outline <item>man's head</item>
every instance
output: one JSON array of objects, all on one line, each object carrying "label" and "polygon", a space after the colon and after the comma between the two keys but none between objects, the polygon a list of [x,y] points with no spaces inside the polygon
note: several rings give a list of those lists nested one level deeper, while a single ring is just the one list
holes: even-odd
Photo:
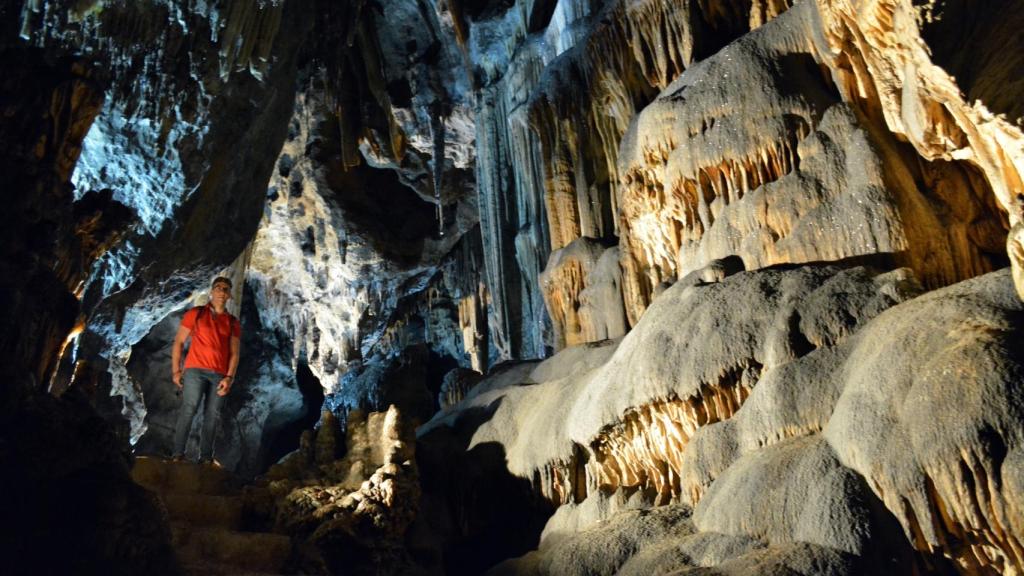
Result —
[{"label": "man's head", "polygon": [[230,299],[231,295],[232,284],[231,280],[225,277],[216,277],[212,283],[210,293],[210,301],[216,305],[222,305]]}]

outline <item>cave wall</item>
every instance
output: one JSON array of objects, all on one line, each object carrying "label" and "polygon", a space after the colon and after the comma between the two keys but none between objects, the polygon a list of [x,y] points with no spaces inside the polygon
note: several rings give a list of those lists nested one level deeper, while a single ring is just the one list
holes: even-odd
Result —
[{"label": "cave wall", "polygon": [[[170,544],[170,531],[154,498],[131,482],[126,438],[121,437],[96,414],[87,385],[58,399],[48,394],[58,362],[73,335],[81,330],[79,292],[94,260],[123,235],[130,213],[107,192],[97,191],[75,198],[70,178],[85,136],[105,101],[103,75],[89,60],[63,50],[28,46],[18,40],[20,3],[7,3],[0,10],[0,57],[5,71],[0,89],[0,159],[6,179],[3,194],[9,220],[2,229],[4,246],[0,260],[0,302],[4,306],[0,398],[0,457],[8,471],[1,483],[5,495],[0,511],[17,529],[18,536],[5,539],[2,546],[8,569],[14,574],[105,571],[111,573],[150,572],[156,574],[177,574],[179,569]],[[52,541],[66,542],[65,554],[52,554]]]},{"label": "cave wall", "polygon": [[[4,70],[2,140],[10,223],[4,227],[3,296],[5,332],[3,343],[3,461],[11,468],[4,482],[5,494],[18,496],[3,504],[4,516],[19,527],[20,537],[4,541],[11,573],[179,573],[165,514],[154,496],[131,482],[132,442],[144,429],[141,392],[123,368],[132,345],[244,250],[258,223],[268,175],[283,140],[292,101],[304,13],[290,6],[242,2],[197,6],[165,2],[119,3],[45,3],[32,1],[3,4],[0,46]],[[65,542],[64,554],[52,554],[53,541]],[[108,390],[125,398],[109,402]]]},{"label": "cave wall", "polygon": [[125,236],[103,253],[82,286],[74,287],[81,299],[86,330],[74,348],[79,357],[112,374],[114,393],[124,398],[124,411],[135,440],[143,433],[144,400],[124,369],[132,347],[161,319],[205,288],[214,275],[237,259],[251,239],[260,218],[265,183],[287,131],[294,90],[301,33],[310,23],[307,14],[289,5],[234,2],[224,6],[181,6],[175,3],[149,2],[86,7],[26,2],[20,16],[20,34],[29,45],[55,50],[80,50],[94,66],[108,98],[85,138],[81,157],[72,179],[76,199],[102,190],[131,211]]},{"label": "cave wall", "polygon": [[[445,327],[447,356],[464,365],[468,349],[477,370],[507,360],[543,357],[566,346],[623,336],[663,288],[724,258],[738,257],[747,270],[784,263],[868,259],[886,266],[911,265],[929,288],[941,286],[1003,266],[1012,197],[989,183],[996,172],[1011,186],[1013,158],[991,169],[974,153],[927,152],[899,129],[878,92],[853,91],[843,50],[828,28],[847,8],[822,2],[789,12],[789,3],[544,2],[487,6],[429,5],[397,1],[324,6],[309,18],[320,33],[303,47],[313,66],[304,69],[268,189],[252,272],[263,319],[292,339],[293,356],[304,358],[330,395],[346,376],[354,383],[368,366],[396,355],[387,335],[405,332],[408,302],[432,292],[442,261],[455,259],[453,248],[479,220],[483,259],[479,281],[467,280],[447,297],[458,303],[458,330]],[[198,75],[204,97],[173,113],[195,123],[142,119],[130,100],[111,100],[91,134],[74,180],[79,188],[96,187],[111,172],[114,195],[138,213],[133,235],[106,254],[85,289],[85,303],[95,307],[84,342],[87,355],[114,357],[110,370],[136,424],[145,410],[123,369],[128,347],[228,260],[198,267],[184,280],[186,248],[157,258],[158,246],[201,232],[201,225],[163,227],[191,209],[196,191],[160,196],[155,182],[190,183],[190,150],[218,137],[201,120],[212,119],[218,93],[230,103],[232,54],[220,51],[217,77]],[[237,17],[253,14],[261,49],[269,50],[289,10],[246,12],[239,3]],[[258,84],[236,90],[268,90],[276,68],[258,60],[247,77]],[[250,231],[257,198],[251,187],[242,229]],[[212,13],[196,13],[190,31],[203,35]],[[992,147],[1000,136],[986,127],[976,145]],[[909,49],[903,57],[922,63],[927,56]],[[155,279],[134,280],[135,270],[144,270]],[[104,172],[104,157],[122,163]],[[172,87],[187,80],[154,78]],[[169,44],[175,50],[217,50]],[[116,18],[139,21],[132,10]],[[933,70],[921,82],[940,82]]]},{"label": "cave wall", "polygon": [[[712,568],[725,573],[1014,573],[1019,570],[1017,485],[1004,479],[1016,469],[1018,355],[1010,345],[1019,329],[1014,284],[1020,291],[1021,122],[1009,95],[1018,81],[1019,42],[1005,35],[1006,57],[995,62],[991,36],[1020,17],[1020,7],[998,2],[999,23],[961,3],[821,2],[795,3],[494,3],[483,9],[454,5],[451,14],[481,86],[477,140],[488,146],[477,162],[488,274],[507,291],[496,304],[494,333],[514,331],[522,278],[541,290],[552,326],[543,337],[559,353],[549,362],[497,371],[420,430],[422,469],[459,457],[473,472],[457,490],[431,484],[426,496],[443,502],[441,519],[426,529],[447,533],[446,561],[457,566],[463,553],[486,566],[510,551],[487,551],[499,542],[527,554],[494,567],[494,574],[648,573]],[[508,488],[517,508],[548,518],[533,499],[543,495],[556,509],[536,543],[510,540],[495,517],[505,503],[468,503],[462,498],[514,480],[531,482],[532,491]],[[517,210],[539,198],[550,246],[528,253],[530,227]],[[820,292],[780,275],[824,274]],[[766,333],[756,336],[761,297],[767,302]],[[860,288],[839,287],[866,270],[872,279]],[[547,262],[535,278],[523,262]],[[478,531],[493,531],[495,542],[479,543]]]},{"label": "cave wall", "polygon": [[630,318],[638,319],[655,285],[680,278],[714,260],[737,254],[749,270],[783,262],[833,261],[864,255],[890,255],[895,263],[913,267],[928,286],[942,286],[1001,266],[1006,223],[976,169],[958,162],[921,160],[858,109],[843,103],[830,77],[820,72],[813,33],[815,6],[805,5],[787,12],[687,71],[640,114],[622,146],[622,261]]},{"label": "cave wall", "polygon": [[[457,490],[434,485],[438,497],[453,499],[448,510],[499,534],[501,524],[489,516],[503,504],[460,505],[459,494],[480,494],[491,482],[529,482],[533,491],[508,491],[521,511],[542,494],[556,509],[530,553],[495,568],[494,573],[635,573],[712,566],[735,575],[751,569],[778,570],[827,565],[834,574],[888,573],[1003,574],[1019,570],[1016,541],[1020,528],[1018,467],[1020,406],[1019,302],[1007,269],[927,293],[907,267],[884,273],[869,268],[807,265],[736,273],[712,283],[678,283],[661,294],[633,330],[621,340],[568,348],[548,360],[497,373],[476,386],[462,403],[436,417],[419,430],[425,469],[457,456],[472,470],[494,466],[485,449],[500,451],[504,464]],[[457,524],[449,541],[451,553],[478,536],[474,530],[460,532]],[[672,513],[655,530],[644,523]]]},{"label": "cave wall", "polygon": [[[427,345],[423,362],[439,359],[446,369],[462,365],[484,371],[495,354],[487,330],[488,289],[482,281],[474,177],[473,122],[461,55],[433,12],[414,2],[350,6],[327,3],[308,13],[292,3],[230,2],[218,6],[158,2],[80,6],[28,3],[19,12],[18,33],[29,45],[88,51],[104,68],[101,81],[109,96],[85,137],[69,190],[90,218],[98,200],[120,208],[120,236],[98,239],[89,247],[100,262],[73,286],[82,302],[84,333],[72,342],[61,364],[61,387],[87,361],[102,393],[121,399],[101,402],[112,417],[120,410],[134,444],[146,433],[150,406],[167,419],[160,364],[167,352],[162,344],[182,307],[200,301],[211,276],[225,272],[252,285],[262,327],[281,340],[269,367],[251,358],[275,378],[308,370],[328,394],[338,391],[341,377],[373,372],[344,405],[353,406],[389,396],[377,391],[405,346]],[[443,373],[424,364],[414,371],[426,397],[423,419],[435,408]],[[312,27],[348,41],[333,44],[304,33]],[[411,20],[408,27],[394,28],[384,12]],[[277,372],[278,354],[286,355],[294,373]],[[88,233],[111,235],[94,217]],[[146,44],[160,50],[138,52]]]},{"label": "cave wall", "polygon": [[[45,390],[67,334],[71,332],[78,315],[78,302],[72,293],[82,281],[97,250],[119,232],[116,218],[105,231],[102,216],[96,220],[96,236],[91,233],[88,219],[96,215],[87,209],[76,212],[71,192],[70,177],[85,134],[98,113],[103,101],[102,86],[90,79],[88,68],[68,57],[47,64],[45,53],[5,43],[3,47],[6,59],[20,60],[24,65],[12,68],[4,83],[6,120],[3,124],[3,160],[9,181],[3,192],[10,207],[10,225],[4,227],[5,329],[2,343],[4,372],[16,378],[10,387],[5,387],[4,405],[25,392]],[[103,200],[95,195],[96,207],[102,210]]]},{"label": "cave wall", "polygon": [[[579,339],[579,310],[586,308],[579,296],[591,285],[609,286],[608,273],[591,279],[579,274],[578,258],[556,254],[582,237],[619,245],[622,301],[633,326],[659,289],[715,260],[740,255],[746,267],[879,255],[920,269],[924,283],[935,288],[1006,265],[1005,234],[1017,218],[1014,193],[1019,183],[1019,130],[1012,117],[993,117],[982,101],[969,106],[952,76],[930,59],[926,40],[963,10],[958,4],[920,9],[895,1],[863,10],[843,2],[808,3],[778,24],[770,24],[790,7],[788,3],[606,3],[594,6],[566,3],[516,5],[472,14],[452,10],[479,84],[478,141],[485,143],[478,167],[489,281],[509,293],[495,295],[495,338],[519,343],[510,322],[526,315],[536,295],[519,296],[519,283],[540,288],[553,328],[541,337],[557,349]],[[956,68],[965,79],[985,69],[1011,70],[1012,58],[1002,66],[980,60],[976,73]],[[538,282],[541,270],[566,282]],[[994,90],[988,94],[996,108],[1006,99]],[[544,219],[532,218],[538,199],[543,205]],[[946,67],[967,66],[962,57]]]},{"label": "cave wall", "polygon": [[[476,197],[463,181],[451,177],[440,216],[432,196],[425,197],[407,184],[401,171],[365,160],[354,166],[345,166],[341,127],[337,117],[320,94],[300,94],[286,141],[271,179],[265,212],[253,244],[253,256],[248,269],[261,322],[286,337],[291,357],[306,363],[337,409],[359,408],[386,411],[392,388],[415,387],[420,411],[404,405],[424,419],[434,411],[441,373],[432,389],[425,387],[426,361],[433,358],[452,367],[477,365],[478,370],[487,369],[486,317],[478,313],[482,270],[476,214]],[[416,366],[403,378],[393,374],[410,363]]]}]

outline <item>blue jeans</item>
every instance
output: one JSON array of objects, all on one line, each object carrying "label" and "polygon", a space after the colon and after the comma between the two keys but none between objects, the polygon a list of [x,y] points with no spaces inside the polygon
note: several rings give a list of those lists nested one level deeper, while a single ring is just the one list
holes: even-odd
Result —
[{"label": "blue jeans", "polygon": [[191,368],[185,370],[182,375],[183,389],[183,401],[176,423],[174,438],[174,455],[179,456],[184,454],[193,419],[199,407],[200,400],[205,396],[205,411],[200,440],[200,461],[211,460],[213,456],[213,443],[220,417],[220,412],[224,397],[217,395],[217,388],[224,375],[206,369]]}]

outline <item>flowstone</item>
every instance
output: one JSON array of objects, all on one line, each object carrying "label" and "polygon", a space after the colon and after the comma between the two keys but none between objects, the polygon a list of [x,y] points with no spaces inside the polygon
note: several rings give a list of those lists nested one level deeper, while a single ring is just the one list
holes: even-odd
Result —
[{"label": "flowstone", "polygon": [[[1019,423],[1024,415],[1024,360],[1019,351],[1021,303],[1007,269],[924,294],[908,269],[879,273],[856,267],[803,266],[785,270],[743,271],[716,283],[674,286],[665,291],[631,333],[596,356],[586,347],[569,348],[546,362],[484,380],[462,403],[435,418],[420,431],[423,442],[476,421],[468,448],[498,445],[506,455],[506,473],[530,481],[535,491],[559,507],[533,553],[495,569],[497,574],[520,568],[528,573],[613,573],[635,560],[634,566],[710,567],[733,574],[757,565],[770,574],[814,565],[831,574],[898,573],[910,570],[972,574],[1016,573],[1021,567],[1018,543],[1022,533]],[[663,506],[693,506],[677,523],[706,538],[733,537],[734,554],[717,553],[711,563],[678,555],[690,537],[675,537],[653,544],[594,547],[587,543],[638,523],[614,518],[661,510]],[[634,494],[630,499],[604,500],[616,489]],[[580,365],[582,352],[590,353],[596,362]]]}]

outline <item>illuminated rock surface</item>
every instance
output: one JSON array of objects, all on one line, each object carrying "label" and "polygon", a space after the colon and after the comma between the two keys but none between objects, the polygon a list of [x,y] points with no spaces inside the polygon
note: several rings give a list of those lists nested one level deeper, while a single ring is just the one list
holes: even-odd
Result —
[{"label": "illuminated rock surface", "polygon": [[308,432],[300,449],[269,470],[265,481],[247,492],[247,500],[272,518],[275,527],[307,545],[292,563],[331,573],[374,569],[388,573],[406,573],[417,570],[403,544],[404,533],[416,515],[419,503],[419,488],[413,429],[393,405],[387,412],[365,413],[350,411],[345,437],[340,438],[337,422],[330,412],[325,412],[314,440]]},{"label": "illuminated rock surface", "polygon": [[927,286],[945,285],[992,269],[993,244],[1002,233],[1000,217],[988,198],[973,189],[976,171],[946,160],[921,165],[915,156],[904,160],[894,136],[876,128],[834,87],[834,75],[823,75],[814,36],[815,4],[805,2],[686,71],[637,117],[621,148],[623,265],[630,318],[639,318],[653,285],[682,276],[716,258],[738,254],[748,269],[784,262],[831,261],[874,254],[914,268]]},{"label": "illuminated rock surface", "polygon": [[[586,370],[572,348],[536,366],[481,382],[460,406],[441,414],[419,432],[424,442],[444,444],[448,425],[459,431],[483,412],[494,412],[469,436],[467,448],[502,445],[511,472],[554,503],[570,507],[553,517],[536,552],[520,561],[526,573],[614,573],[636,554],[638,563],[663,562],[697,567],[705,561],[680,559],[668,542],[591,547],[610,530],[645,530],[615,512],[638,504],[599,504],[612,491],[624,489],[647,495],[650,504],[681,504],[682,538],[669,540],[685,548],[689,532],[707,534],[716,547],[736,544],[725,536],[752,539],[714,562],[755,562],[777,571],[787,564],[835,563],[834,574],[917,569],[971,573],[1015,573],[1019,565],[1017,538],[1020,530],[1019,429],[1022,360],[1014,344],[1021,336],[1020,303],[1007,270],[915,297],[920,287],[903,270],[875,276],[862,269],[806,268],[742,273],[717,284],[669,289],[621,343],[606,345]],[[742,310],[729,306],[734,300],[748,303]],[[750,546],[763,551],[746,558]]]}]

